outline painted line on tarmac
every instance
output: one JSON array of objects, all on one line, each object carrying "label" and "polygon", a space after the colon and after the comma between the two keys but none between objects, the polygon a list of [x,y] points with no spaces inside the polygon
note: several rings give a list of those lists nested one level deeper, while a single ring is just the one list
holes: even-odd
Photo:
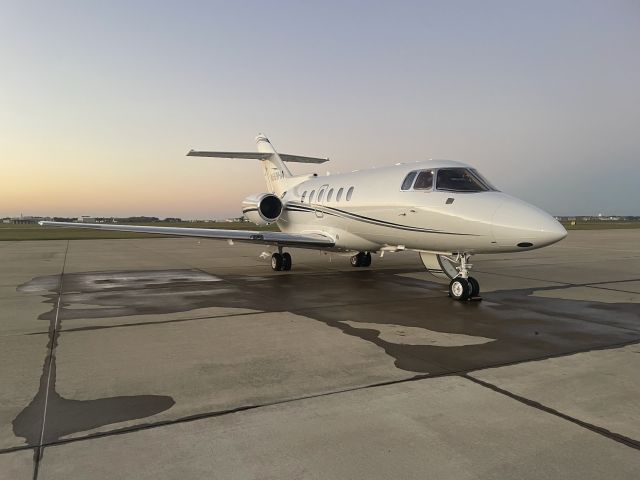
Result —
[{"label": "painted line on tarmac", "polygon": [[55,317],[50,334],[49,353],[46,361],[47,377],[41,429],[39,443],[34,452],[34,472],[33,479],[37,480],[40,463],[44,448],[44,440],[48,402],[51,389],[52,364],[55,354],[60,328],[60,317],[59,317],[63,291],[63,280],[69,246],[69,241],[67,240],[62,268],[59,281],[58,294]]}]

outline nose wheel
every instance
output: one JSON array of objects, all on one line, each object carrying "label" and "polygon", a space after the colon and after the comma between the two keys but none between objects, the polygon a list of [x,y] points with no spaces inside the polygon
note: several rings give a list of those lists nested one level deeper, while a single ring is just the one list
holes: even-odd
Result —
[{"label": "nose wheel", "polygon": [[452,279],[449,285],[449,296],[456,300],[462,301],[470,299],[475,299],[479,298],[480,288],[478,281],[473,277],[467,277],[466,279],[462,277],[457,277]]},{"label": "nose wheel", "polygon": [[449,288],[449,296],[456,300],[463,301],[468,299],[470,295],[470,287],[469,282],[465,279],[461,277],[457,277],[450,281]]},{"label": "nose wheel", "polygon": [[459,271],[459,275],[452,279],[449,285],[449,296],[456,300],[463,301],[471,299],[474,300],[481,300],[480,293],[480,286],[478,281],[473,277],[469,276],[469,272],[472,266],[468,262],[470,258],[470,254],[458,254],[456,260],[459,265],[455,268]]},{"label": "nose wheel", "polygon": [[271,260],[271,266],[274,271],[287,271],[291,270],[292,264],[292,259],[291,255],[287,252],[282,253],[281,251],[272,254]]}]

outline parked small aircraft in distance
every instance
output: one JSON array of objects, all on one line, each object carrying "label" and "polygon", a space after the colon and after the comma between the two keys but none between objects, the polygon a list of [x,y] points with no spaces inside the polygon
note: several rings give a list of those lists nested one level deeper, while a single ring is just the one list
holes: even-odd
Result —
[{"label": "parked small aircraft in distance", "polygon": [[547,246],[564,239],[568,232],[552,216],[537,208],[499,191],[470,165],[447,160],[430,160],[320,177],[315,174],[293,176],[285,163],[292,162],[320,164],[329,159],[277,153],[267,138],[261,134],[256,138],[258,152],[230,152],[190,151],[187,156],[253,159],[260,161],[268,191],[247,197],[243,203],[243,212],[246,218],[258,225],[278,224],[280,232],[73,223],[42,221],[41,225],[59,227],[83,228],[211,238],[270,245],[275,250],[271,257],[271,267],[276,271],[292,269],[292,257],[285,247],[294,247],[332,251],[349,255],[352,267],[368,267],[372,260],[371,254],[409,250],[417,251],[425,267],[434,276],[449,280],[449,296],[460,301],[476,297],[480,294],[480,285],[469,273],[472,266],[469,262],[471,255],[525,251]]}]

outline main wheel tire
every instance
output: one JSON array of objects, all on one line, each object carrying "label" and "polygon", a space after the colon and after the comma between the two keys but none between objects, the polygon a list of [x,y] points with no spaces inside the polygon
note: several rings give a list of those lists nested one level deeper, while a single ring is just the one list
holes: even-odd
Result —
[{"label": "main wheel tire", "polygon": [[360,267],[362,264],[362,257],[360,253],[358,253],[350,258],[350,262],[352,267]]},{"label": "main wheel tire", "polygon": [[282,270],[287,271],[291,270],[292,264],[292,259],[291,255],[287,252],[282,253]]},{"label": "main wheel tire", "polygon": [[450,282],[449,289],[449,296],[456,300],[463,301],[468,299],[470,294],[470,289],[469,282],[465,279],[461,277],[456,277]]},{"label": "main wheel tire", "polygon": [[480,286],[478,281],[473,277],[468,277],[468,282],[470,286],[470,297],[473,298],[478,297],[480,293]]},{"label": "main wheel tire", "polygon": [[372,259],[371,254],[370,252],[366,252],[363,256],[362,259],[361,266],[365,267],[369,267],[371,264]]},{"label": "main wheel tire", "polygon": [[281,271],[282,269],[283,263],[283,259],[281,254],[277,253],[273,253],[271,259],[271,265],[273,270],[276,271]]}]

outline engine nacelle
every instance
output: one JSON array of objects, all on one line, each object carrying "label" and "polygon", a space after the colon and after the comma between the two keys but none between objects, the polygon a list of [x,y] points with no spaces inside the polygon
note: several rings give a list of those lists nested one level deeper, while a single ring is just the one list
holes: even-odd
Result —
[{"label": "engine nacelle", "polygon": [[276,195],[265,193],[249,196],[243,201],[242,206],[244,216],[250,221],[258,225],[267,225],[276,221],[281,215],[283,208],[282,202]]}]

